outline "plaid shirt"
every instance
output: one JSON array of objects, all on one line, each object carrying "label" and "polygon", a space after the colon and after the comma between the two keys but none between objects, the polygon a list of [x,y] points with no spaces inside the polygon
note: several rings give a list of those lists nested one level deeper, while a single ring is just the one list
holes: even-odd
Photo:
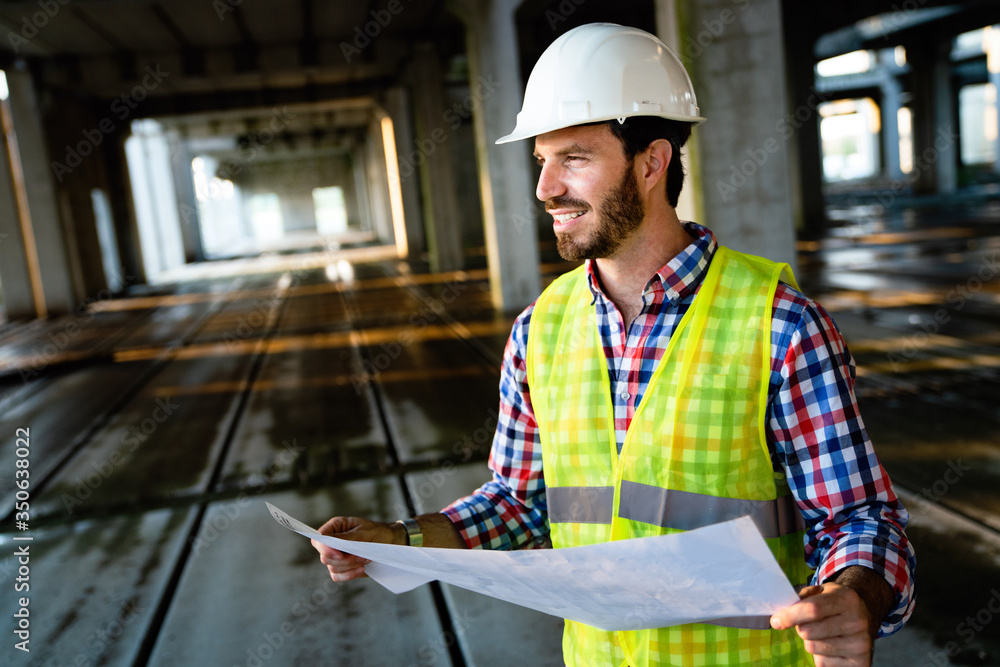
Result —
[{"label": "plaid shirt", "polygon": [[[780,284],[774,298],[771,349],[771,367],[766,430],[775,471],[783,471],[807,525],[805,553],[808,564],[816,570],[814,583],[822,583],[847,566],[862,565],[879,572],[896,591],[896,605],[880,628],[880,636],[897,631],[913,611],[914,552],[903,531],[908,517],[870,443],[854,397],[855,364],[838,329],[823,308],[787,285]],[[505,351],[500,384],[500,412],[489,463],[494,477],[473,494],[442,510],[459,529],[469,548],[517,549],[549,534],[540,442],[526,377],[525,354],[533,303],[516,320]],[[618,310],[601,289],[590,260],[586,269],[611,383],[619,451],[630,422],[672,334],[692,302],[718,246],[713,234],[703,226],[686,223],[686,229],[697,239],[653,276],[645,286],[642,312],[627,328]]]}]

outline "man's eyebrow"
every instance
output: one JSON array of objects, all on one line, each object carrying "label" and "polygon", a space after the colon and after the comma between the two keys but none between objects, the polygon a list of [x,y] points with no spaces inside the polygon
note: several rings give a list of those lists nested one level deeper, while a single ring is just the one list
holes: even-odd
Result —
[{"label": "man's eyebrow", "polygon": [[[560,157],[572,154],[588,156],[594,153],[593,149],[589,148],[577,143],[574,143],[559,150],[553,155]],[[540,159],[542,156],[535,150],[533,154],[535,158]]]}]

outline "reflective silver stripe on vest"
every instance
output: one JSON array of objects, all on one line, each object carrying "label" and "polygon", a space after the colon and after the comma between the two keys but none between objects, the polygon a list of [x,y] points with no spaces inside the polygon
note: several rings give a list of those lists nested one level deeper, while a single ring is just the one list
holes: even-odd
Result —
[{"label": "reflective silver stripe on vest", "polygon": [[718,497],[676,490],[669,490],[634,482],[622,481],[619,515],[624,518],[667,528],[691,530],[748,515],[752,518],[764,537],[778,537],[805,529],[804,522],[792,496],[788,495],[771,501],[763,501]]},{"label": "reflective silver stripe on vest", "polygon": [[[690,530],[749,515],[765,537],[772,538],[804,530],[804,522],[792,496],[788,495],[772,501],[761,501],[718,497],[676,490],[671,490],[623,480],[619,511],[621,517],[657,526],[682,530]],[[548,487],[546,491],[549,519],[553,523],[577,523],[610,524],[612,520],[614,493],[613,487]]]},{"label": "reflective silver stripe on vest", "polygon": [[549,519],[550,523],[575,523],[610,524],[612,520],[614,497],[614,487],[547,487],[546,492]]}]

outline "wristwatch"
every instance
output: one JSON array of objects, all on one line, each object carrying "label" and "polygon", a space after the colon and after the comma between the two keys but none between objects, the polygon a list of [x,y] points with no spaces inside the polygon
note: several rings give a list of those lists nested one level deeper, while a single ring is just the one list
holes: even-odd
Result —
[{"label": "wristwatch", "polygon": [[407,536],[407,545],[410,546],[419,547],[423,546],[423,535],[419,525],[415,519],[411,518],[396,520],[396,524],[402,524],[406,530]]}]

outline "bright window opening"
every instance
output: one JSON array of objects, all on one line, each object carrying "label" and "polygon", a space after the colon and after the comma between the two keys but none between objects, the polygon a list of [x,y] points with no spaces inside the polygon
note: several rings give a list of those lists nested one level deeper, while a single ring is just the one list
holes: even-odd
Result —
[{"label": "bright window opening", "polygon": [[996,157],[996,144],[998,124],[996,87],[991,83],[965,85],[959,92],[959,116],[961,143],[961,157],[963,165],[986,164],[994,163]]},{"label": "bright window opening", "polygon": [[[235,246],[243,239],[244,235],[240,222],[240,212],[234,184],[231,180],[219,178],[216,174],[219,162],[213,158],[200,156],[194,158],[191,163],[203,248],[206,256],[213,257],[226,255],[232,252]],[[180,211],[185,223],[193,212],[186,212],[183,204]]]},{"label": "bright window opening", "polygon": [[248,204],[252,228],[255,239],[259,241],[264,241],[280,239],[284,236],[284,229],[279,195],[272,193],[258,193],[250,196]]},{"label": "bright window opening", "polygon": [[836,100],[819,106],[824,178],[829,182],[842,181],[870,177],[878,174],[880,166],[879,140],[880,124],[879,108],[871,98]]},{"label": "bright window opening", "polygon": [[907,62],[906,51],[905,47],[901,45],[896,45],[893,50],[893,56],[895,64],[899,67],[905,66]]},{"label": "bright window opening", "polygon": [[233,182],[206,173],[207,166],[205,158],[195,157],[192,161],[192,170],[194,179],[196,195],[199,202],[203,202],[213,199],[230,199],[234,197],[234,186]]},{"label": "bright window opening", "polygon": [[953,43],[953,53],[978,52],[982,52],[985,41],[986,31],[985,27],[960,34],[955,37]]},{"label": "bright window opening", "polygon": [[341,187],[334,186],[313,189],[312,193],[316,214],[317,228],[320,234],[330,234],[346,232],[348,223],[344,195]]},{"label": "bright window opening", "polygon": [[820,61],[816,66],[816,70],[819,75],[825,77],[867,72],[875,62],[870,51],[855,51]]},{"label": "bright window opening", "polygon": [[898,111],[897,116],[897,120],[899,136],[899,151],[900,169],[905,174],[911,173],[913,169],[914,157],[913,141],[912,112],[909,107],[901,107]]}]

